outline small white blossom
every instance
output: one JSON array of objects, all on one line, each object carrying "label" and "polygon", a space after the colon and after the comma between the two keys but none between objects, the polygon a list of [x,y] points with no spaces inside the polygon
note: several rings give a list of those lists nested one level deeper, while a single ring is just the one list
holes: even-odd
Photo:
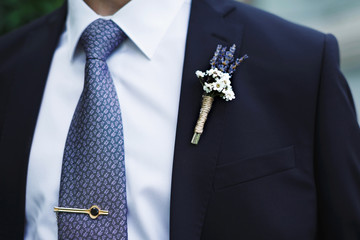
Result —
[{"label": "small white blossom", "polygon": [[203,89],[206,93],[210,93],[213,89],[213,85],[208,83],[205,83],[203,87]]},{"label": "small white blossom", "polygon": [[227,92],[225,91],[230,91],[230,90],[232,91],[231,81],[226,79],[225,80],[223,79],[220,80],[223,82],[224,86],[223,93]]},{"label": "small white blossom", "polygon": [[208,76],[212,76],[214,72],[214,69],[210,69],[206,71],[206,73]]},{"label": "small white blossom", "polygon": [[231,86],[231,81],[227,79],[221,78],[221,80],[226,87],[230,88]]},{"label": "small white blossom", "polygon": [[234,90],[229,90],[225,92],[223,98],[224,99],[227,101],[231,101],[231,100],[235,99],[235,95],[233,91]]},{"label": "small white blossom", "polygon": [[197,72],[195,73],[198,78],[201,78],[199,77],[204,78],[205,77],[205,73],[201,71],[197,70],[199,71],[195,71]]},{"label": "small white blossom", "polygon": [[213,89],[221,93],[223,89],[225,86],[225,84],[221,81],[220,80],[213,83]]},{"label": "small white blossom", "polygon": [[226,84],[222,91],[223,94],[224,92],[224,95],[227,91],[232,90],[231,86],[228,86]]},{"label": "small white blossom", "polygon": [[230,85],[231,81],[230,83],[230,75],[228,73],[224,73],[222,77],[221,76],[222,81],[224,81],[226,85]]},{"label": "small white blossom", "polygon": [[209,74],[212,78],[217,79],[218,77],[222,78],[221,77],[223,74],[221,71],[216,68],[214,69],[210,69],[213,71],[209,71]]},{"label": "small white blossom", "polygon": [[222,80],[226,86],[232,87],[231,86],[231,81],[227,79],[222,79]]}]

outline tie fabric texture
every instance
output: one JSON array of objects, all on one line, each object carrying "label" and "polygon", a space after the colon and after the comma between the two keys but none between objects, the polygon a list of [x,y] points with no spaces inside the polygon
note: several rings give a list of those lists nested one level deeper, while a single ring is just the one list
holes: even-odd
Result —
[{"label": "tie fabric texture", "polygon": [[128,37],[112,20],[97,19],[88,26],[81,35],[80,42],[86,54],[85,79],[84,88],[74,114],[66,141],[62,166],[59,199],[59,207],[87,209],[96,204],[101,210],[109,210],[108,215],[100,215],[95,219],[91,219],[88,214],[74,213],[58,213],[58,229],[59,239],[127,239],[127,222],[126,185],[124,155],[123,128],[120,107],[114,84],[107,65],[106,60],[115,48]]}]

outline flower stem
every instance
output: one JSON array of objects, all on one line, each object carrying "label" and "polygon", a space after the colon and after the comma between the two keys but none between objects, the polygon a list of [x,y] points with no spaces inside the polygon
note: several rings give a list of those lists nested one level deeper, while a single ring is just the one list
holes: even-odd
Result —
[{"label": "flower stem", "polygon": [[203,133],[204,125],[207,119],[209,113],[211,109],[214,98],[210,96],[205,96],[207,95],[203,96],[202,104],[198,120],[195,128],[193,137],[191,141],[192,144],[197,145],[200,139],[201,134]]},{"label": "flower stem", "polygon": [[195,132],[192,138],[191,142],[192,144],[197,145],[200,139],[201,135],[202,134],[198,133]]}]

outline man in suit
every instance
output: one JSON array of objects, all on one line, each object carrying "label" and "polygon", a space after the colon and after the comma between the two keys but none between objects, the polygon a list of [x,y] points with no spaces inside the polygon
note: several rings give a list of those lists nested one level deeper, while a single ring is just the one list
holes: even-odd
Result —
[{"label": "man in suit", "polygon": [[[339,239],[354,240],[360,238],[360,132],[350,91],[339,69],[338,47],[335,38],[289,22],[246,5],[227,0],[198,0],[186,1],[173,1],[161,15],[169,23],[165,26],[158,21],[148,25],[146,16],[159,9],[156,4],[135,0],[122,7],[127,1],[85,1],[99,15],[129,16],[122,20],[114,19],[130,38],[112,55],[118,65],[108,62],[119,96],[124,123],[128,204],[128,223],[129,239],[257,239]],[[70,1],[59,10],[0,39],[0,153],[3,172],[0,176],[2,216],[0,224],[0,235],[2,239],[40,238],[56,236],[56,218],[52,211],[57,197],[61,166],[61,155],[70,121],[81,90],[81,70],[84,66],[84,54],[69,31],[73,23],[82,31],[86,26],[79,27],[71,18],[83,14],[94,17],[83,2]],[[241,65],[231,79],[236,96],[235,100],[226,102],[216,98],[200,142],[196,147],[190,143],[198,113],[202,90],[194,73],[198,70],[206,70],[217,44],[228,46],[237,44],[236,56],[248,53],[249,59]],[[155,95],[143,94],[134,81],[149,85],[143,78],[147,73],[156,84]],[[130,20],[142,23],[143,39],[125,22]],[[145,47],[147,38],[152,42],[162,43],[157,48]],[[136,2],[144,5],[145,10],[136,16]],[[74,39],[73,49],[66,44],[66,39]],[[181,55],[181,45],[186,39],[185,55]],[[75,5],[83,10],[79,15],[74,12]],[[139,109],[144,115],[131,115]],[[162,101],[156,102],[157,96],[162,93]],[[152,39],[155,33],[162,38]],[[168,102],[164,108],[159,102]],[[154,126],[159,120],[162,127]],[[159,174],[159,179],[152,181]]]}]

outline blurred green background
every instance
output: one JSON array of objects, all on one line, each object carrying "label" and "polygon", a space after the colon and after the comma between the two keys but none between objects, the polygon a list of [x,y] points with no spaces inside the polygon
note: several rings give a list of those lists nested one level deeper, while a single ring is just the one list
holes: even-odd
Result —
[{"label": "blurred green background", "polygon": [[62,5],[65,0],[30,0],[32,1],[26,0],[0,0],[0,36],[27,23],[34,19],[52,11]]}]

